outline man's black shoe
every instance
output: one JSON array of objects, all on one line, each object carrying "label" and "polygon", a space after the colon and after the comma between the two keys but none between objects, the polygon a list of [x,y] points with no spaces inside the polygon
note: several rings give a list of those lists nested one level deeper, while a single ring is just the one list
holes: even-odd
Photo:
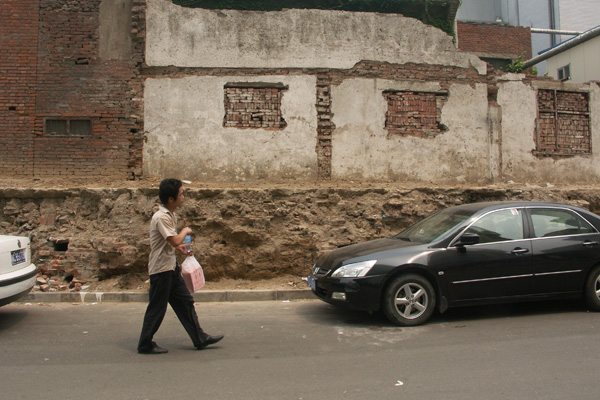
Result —
[{"label": "man's black shoe", "polygon": [[196,347],[199,350],[203,349],[208,346],[214,344],[218,342],[224,338],[224,335],[218,335],[216,336],[208,336],[202,344]]},{"label": "man's black shoe", "polygon": [[138,349],[138,353],[143,354],[161,354],[168,353],[168,349],[160,347],[154,342],[152,342],[152,347],[149,349]]}]

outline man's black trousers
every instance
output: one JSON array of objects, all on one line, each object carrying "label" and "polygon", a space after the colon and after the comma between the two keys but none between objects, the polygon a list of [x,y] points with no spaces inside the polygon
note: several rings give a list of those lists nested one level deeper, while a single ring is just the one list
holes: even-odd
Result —
[{"label": "man's black trousers", "polygon": [[167,308],[169,303],[192,340],[193,344],[197,347],[202,345],[208,336],[202,329],[199,324],[198,318],[194,306],[194,301],[192,296],[189,292],[181,275],[179,265],[174,269],[176,270],[150,275],[149,303],[144,318],[143,326],[138,345],[138,351],[150,350],[153,345],[152,338],[159,328],[164,318]]}]

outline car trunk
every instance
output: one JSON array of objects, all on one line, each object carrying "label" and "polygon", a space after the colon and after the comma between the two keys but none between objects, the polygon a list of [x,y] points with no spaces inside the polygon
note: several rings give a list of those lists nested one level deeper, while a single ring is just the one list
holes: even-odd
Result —
[{"label": "car trunk", "polygon": [[31,256],[30,243],[27,237],[0,236],[0,275],[9,273],[31,265]]}]

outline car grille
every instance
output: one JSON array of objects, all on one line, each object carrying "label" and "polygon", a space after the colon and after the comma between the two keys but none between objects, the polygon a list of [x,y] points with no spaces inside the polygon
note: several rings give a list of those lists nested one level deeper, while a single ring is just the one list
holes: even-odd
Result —
[{"label": "car grille", "polygon": [[321,267],[320,267],[315,264],[312,269],[312,275],[315,277],[322,277],[326,275],[330,271],[329,269],[325,269]]}]

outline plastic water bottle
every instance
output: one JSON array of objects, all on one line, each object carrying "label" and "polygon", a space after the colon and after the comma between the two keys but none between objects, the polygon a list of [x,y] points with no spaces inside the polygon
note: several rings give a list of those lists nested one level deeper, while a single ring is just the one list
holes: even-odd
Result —
[{"label": "plastic water bottle", "polygon": [[190,235],[186,235],[184,242],[185,244],[185,250],[188,254],[189,253],[192,251],[191,237]]}]

